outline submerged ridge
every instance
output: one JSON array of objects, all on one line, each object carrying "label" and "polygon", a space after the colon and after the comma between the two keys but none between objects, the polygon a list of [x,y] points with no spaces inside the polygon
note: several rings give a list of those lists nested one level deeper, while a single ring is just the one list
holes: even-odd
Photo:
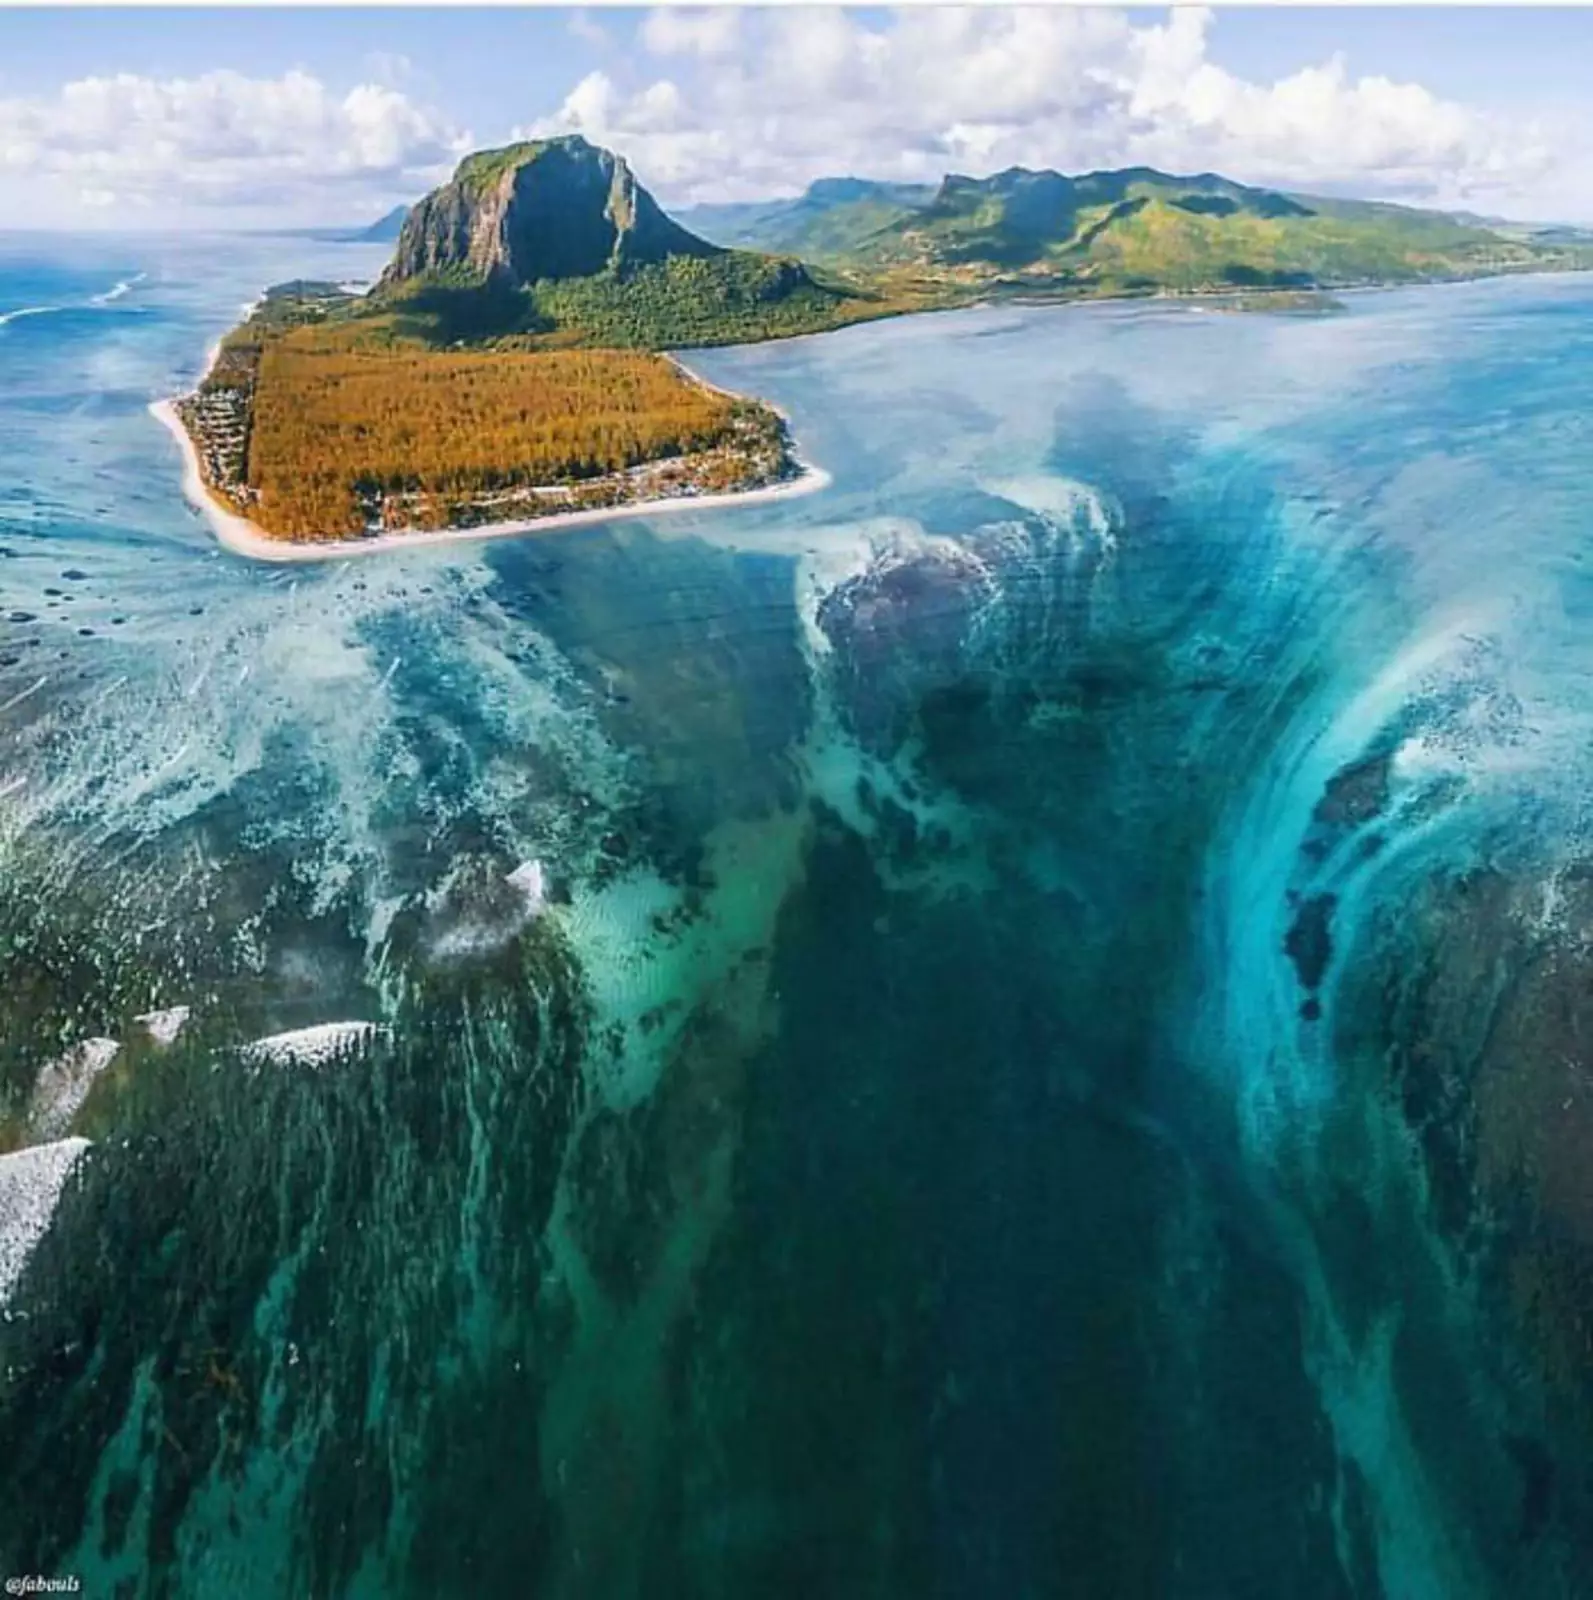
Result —
[{"label": "submerged ridge", "polygon": [[[773,394],[835,476],[826,497],[276,572],[211,557],[160,479],[145,397],[277,262],[161,261],[146,316],[60,320],[60,339],[12,345],[18,387],[49,402],[0,410],[18,454],[1,511],[0,1210],[17,1171],[63,1172],[0,1240],[0,1567],[185,1593],[434,1596],[463,1580],[480,1595],[1248,1594],[1569,1600],[1579,1592],[1590,1393],[1586,1368],[1588,882],[1584,412],[1593,404],[1593,294],[1574,280],[1362,298],[1335,321],[1198,317],[1173,308],[994,309],[853,330],[818,345],[703,354],[707,382]],[[82,372],[134,371],[127,394],[88,404]],[[328,244],[312,270],[344,282],[370,264]]]}]

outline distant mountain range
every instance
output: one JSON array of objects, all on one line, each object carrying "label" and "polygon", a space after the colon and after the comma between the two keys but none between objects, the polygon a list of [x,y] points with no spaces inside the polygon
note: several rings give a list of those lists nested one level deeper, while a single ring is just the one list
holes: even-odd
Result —
[{"label": "distant mountain range", "polygon": [[947,287],[1091,293],[1317,287],[1437,280],[1496,272],[1588,263],[1593,237],[1578,231],[1510,227],[1397,205],[1300,195],[1248,186],[1209,173],[1183,177],[1137,167],[1071,177],[1054,171],[1013,168],[986,178],[950,175],[938,186],[914,186],[855,179],[824,179],[791,201],[697,208],[682,213],[682,220],[718,243],[792,253],[855,275],[938,281]]},{"label": "distant mountain range", "polygon": [[354,236],[358,242],[383,243],[397,241],[412,207],[405,205],[397,205],[374,223],[358,231]]},{"label": "distant mountain range", "polygon": [[331,243],[391,243],[397,241],[403,222],[411,208],[400,204],[373,223],[356,226],[320,226],[291,229],[270,229],[265,231],[278,236],[308,238]]},{"label": "distant mountain range", "polygon": [[1593,233],[1250,186],[1210,173],[1181,176],[1141,167],[1069,175],[1017,167],[983,178],[952,174],[936,184],[889,183],[854,177],[822,178],[796,198],[665,212],[619,156],[574,134],[479,152],[463,159],[447,184],[342,239],[394,243],[394,253],[374,293],[347,314],[366,329],[379,322],[387,338],[446,345],[508,339],[656,349],[755,340],[820,330],[863,319],[1001,297],[1064,299],[1160,293],[1272,292],[1449,280],[1508,272],[1593,267]]},{"label": "distant mountain range", "polygon": [[520,515],[620,506],[642,498],[781,484],[798,471],[782,418],[763,404],[704,388],[663,352],[818,332],[861,320],[992,300],[1223,293],[1234,310],[1333,310],[1325,289],[1593,265],[1593,245],[1573,230],[1516,229],[1407,207],[1281,193],[1206,174],[1182,178],[1143,167],[1073,176],[1016,167],[983,179],[952,174],[932,188],[839,177],[816,183],[794,200],[668,215],[616,154],[570,135],[475,153],[420,202],[346,238],[394,241],[390,262],[368,294],[345,283],[295,283],[273,292],[226,340],[200,388],[177,407],[211,489],[273,537],[365,536],[378,528],[469,525],[504,517],[507,493]]},{"label": "distant mountain range", "polygon": [[508,334],[650,347],[738,341],[816,330],[863,318],[1001,296],[1072,298],[1145,293],[1292,290],[1429,281],[1593,264],[1593,241],[1574,230],[1536,230],[1390,204],[1309,196],[1247,185],[1210,173],[1182,177],[1142,167],[1082,174],[1014,168],[983,178],[951,174],[936,185],[886,183],[852,177],[823,179],[792,200],[692,208],[672,218],[634,177],[624,160],[576,135],[474,154],[405,216],[376,298],[400,313],[405,332],[447,342]]}]

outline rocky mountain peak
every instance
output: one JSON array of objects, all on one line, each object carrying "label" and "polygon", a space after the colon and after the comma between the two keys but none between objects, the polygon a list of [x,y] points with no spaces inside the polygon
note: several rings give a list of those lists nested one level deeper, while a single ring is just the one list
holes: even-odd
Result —
[{"label": "rocky mountain peak", "polygon": [[584,277],[679,256],[710,256],[719,250],[669,219],[621,158],[576,134],[475,153],[462,161],[450,181],[421,200],[407,218],[383,282],[388,285],[427,275],[522,286],[548,279]]}]

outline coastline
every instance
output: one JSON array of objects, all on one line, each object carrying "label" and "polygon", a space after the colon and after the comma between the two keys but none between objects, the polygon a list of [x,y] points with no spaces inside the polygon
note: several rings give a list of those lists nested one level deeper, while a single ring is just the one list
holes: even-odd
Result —
[{"label": "coastline", "polygon": [[[222,547],[234,554],[261,562],[284,564],[331,561],[421,547],[531,535],[634,518],[696,510],[717,510],[795,498],[821,491],[832,483],[831,474],[792,451],[791,458],[797,468],[796,477],[754,489],[702,495],[664,496],[622,505],[553,513],[547,516],[458,528],[389,532],[367,537],[297,542],[272,537],[248,519],[224,506],[203,480],[197,448],[176,410],[177,396],[151,402],[147,410],[177,441],[183,462],[181,485],[184,498],[201,513]],[[672,353],[666,357],[692,381],[713,392],[744,398],[709,383]],[[219,339],[207,349],[205,365],[194,388],[209,374],[222,348]],[[771,407],[788,423],[784,412]]]},{"label": "coastline", "polygon": [[[695,496],[667,496],[616,506],[554,513],[547,516],[467,527],[384,533],[363,538],[292,542],[272,537],[219,501],[203,481],[196,446],[175,410],[176,396],[150,403],[149,412],[175,438],[183,457],[182,489],[185,498],[202,514],[222,547],[244,558],[275,564],[310,563],[411,548],[532,535],[621,520],[696,510],[720,510],[747,504],[763,504],[819,492],[833,483],[830,473],[792,450],[796,477],[756,489]],[[1112,303],[1198,310],[1211,309],[1200,303],[1234,293],[1225,290],[1088,296],[993,296],[886,316],[878,320],[1001,307],[1069,307]],[[1585,278],[1590,269],[1560,268],[1551,270],[1491,272],[1416,283],[1365,283],[1333,289],[1332,295],[1366,296],[1411,289],[1453,288],[1503,280]],[[692,369],[678,352],[659,352],[684,375],[709,391],[738,399],[750,398],[713,384]],[[208,346],[204,367],[194,388],[208,375],[220,353],[220,339]],[[766,342],[798,342],[844,330],[830,329]],[[791,420],[780,406],[760,399],[789,425]],[[258,299],[244,308],[245,321],[263,301]]]}]

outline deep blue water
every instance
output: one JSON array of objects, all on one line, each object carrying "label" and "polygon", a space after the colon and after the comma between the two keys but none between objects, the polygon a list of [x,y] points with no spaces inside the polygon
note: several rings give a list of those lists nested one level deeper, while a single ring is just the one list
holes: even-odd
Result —
[{"label": "deep blue water", "polygon": [[[834,486],[779,504],[285,569],[224,555],[178,493],[176,450],[145,408],[183,385],[259,287],[287,276],[370,278],[380,250],[288,240],[92,241],[7,237],[0,259],[0,1135],[35,1144],[40,1069],[92,1036],[123,1046],[70,1124],[83,1154],[0,1322],[0,1567],[82,1573],[87,1593],[348,1596],[1570,1596],[1589,1592],[1593,1280],[1593,878],[1587,867],[1593,283],[1561,277],[1354,296],[1337,318],[1230,316],[1156,304],[965,311],[691,358],[712,380],[775,399]],[[250,1041],[333,1021],[376,1024],[333,1060],[260,1059]],[[190,1006],[176,1043],[155,1045],[137,1015]],[[548,894],[536,915],[505,876],[536,860]]]}]

